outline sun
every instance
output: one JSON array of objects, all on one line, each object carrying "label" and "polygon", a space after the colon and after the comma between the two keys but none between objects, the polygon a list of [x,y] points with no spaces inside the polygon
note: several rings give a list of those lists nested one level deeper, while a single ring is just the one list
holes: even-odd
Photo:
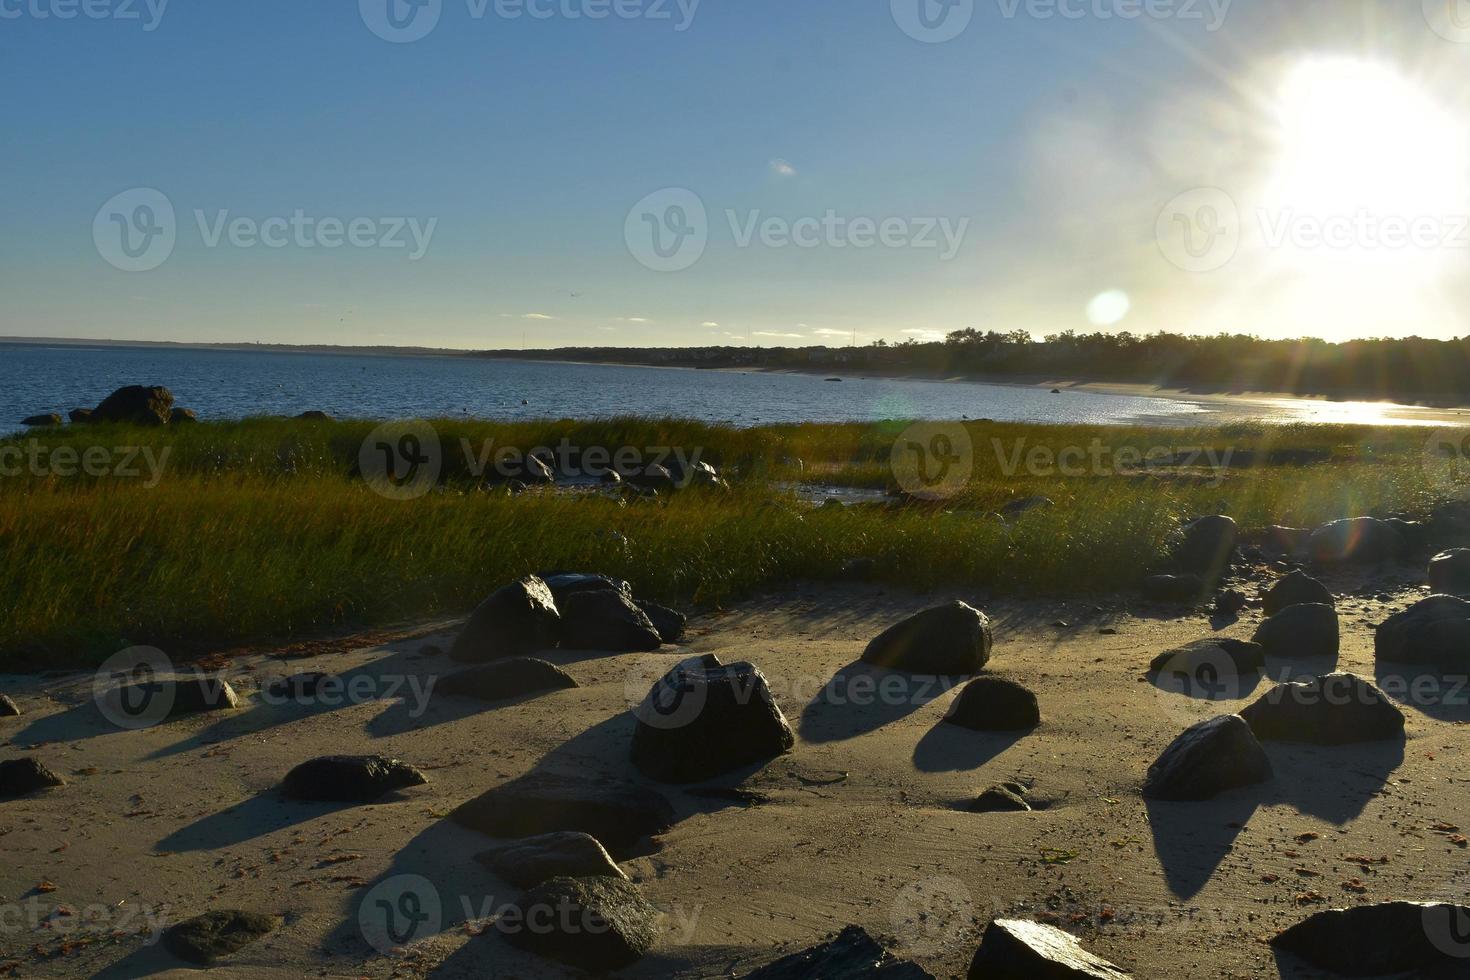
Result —
[{"label": "sun", "polygon": [[1314,265],[1396,266],[1399,270],[1429,274],[1440,268],[1453,235],[1466,233],[1455,226],[1458,218],[1470,211],[1470,162],[1464,125],[1430,93],[1385,64],[1351,57],[1317,57],[1302,61],[1286,73],[1277,90],[1272,110],[1276,155],[1263,193],[1262,233],[1296,260]]}]

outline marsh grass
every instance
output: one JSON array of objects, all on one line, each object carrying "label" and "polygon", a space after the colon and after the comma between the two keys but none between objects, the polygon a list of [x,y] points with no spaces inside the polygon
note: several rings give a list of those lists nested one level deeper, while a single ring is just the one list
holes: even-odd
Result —
[{"label": "marsh grass", "polygon": [[[782,580],[833,578],[850,558],[874,558],[879,580],[911,587],[1082,594],[1125,589],[1162,555],[1179,520],[1198,513],[1229,512],[1244,525],[1311,524],[1360,513],[1422,510],[1444,489],[1423,464],[1424,431],[1310,427],[1161,430],[971,424],[974,475],[960,494],[939,504],[812,509],[799,504],[791,483],[880,488],[893,483],[888,457],[903,424],[723,428],[677,421],[619,419],[596,422],[436,422],[447,462],[445,485],[416,501],[385,500],[349,473],[372,423],[254,420],[151,430],[92,425],[15,438],[5,445],[147,447],[170,451],[158,486],[137,479],[24,473],[0,478],[0,664],[9,667],[86,663],[133,643],[189,653],[464,613],[493,588],[526,572],[557,568],[595,570],[630,580],[644,596],[707,607]],[[690,491],[666,499],[622,501],[598,495],[486,492],[469,471],[461,446],[554,447],[564,439],[573,446],[695,449],[733,477],[730,493]],[[1217,470],[1188,465],[1073,473],[1008,471],[1015,444],[1086,447],[1097,437],[1111,446],[1315,449],[1331,457],[1316,465]],[[1045,494],[1058,505],[1007,524],[988,514],[1012,498]]]}]

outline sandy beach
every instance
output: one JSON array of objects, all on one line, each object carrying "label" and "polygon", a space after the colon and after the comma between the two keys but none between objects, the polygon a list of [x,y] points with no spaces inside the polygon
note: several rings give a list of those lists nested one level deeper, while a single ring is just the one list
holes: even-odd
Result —
[{"label": "sandy beach", "polygon": [[[530,771],[641,780],[627,761],[633,702],[678,659],[706,651],[759,664],[798,737],[794,751],[739,779],[740,797],[659,785],[677,809],[678,824],[621,866],[665,916],[655,950],[620,976],[735,977],[856,923],[938,977],[962,976],[986,921],[1001,913],[1052,920],[1137,977],[1317,975],[1275,958],[1265,939],[1320,907],[1402,898],[1463,897],[1470,880],[1464,850],[1432,827],[1463,820],[1470,789],[1455,763],[1470,746],[1463,709],[1405,707],[1408,741],[1328,749],[1268,742],[1275,781],[1201,804],[1144,802],[1138,786],[1152,759],[1190,722],[1240,707],[1269,688],[1266,680],[1224,704],[1193,700],[1147,682],[1144,671],[1156,652],[1213,632],[1204,614],[1177,615],[1137,600],[999,601],[957,593],[991,613],[997,637],[989,672],[1022,681],[1039,695],[1044,723],[1027,735],[986,735],[939,723],[956,693],[942,684],[855,665],[866,642],[889,623],[951,595],[915,595],[858,585],[789,588],[692,621],[685,643],[650,655],[550,654],[581,686],[506,705],[433,695],[433,683],[456,667],[425,644],[447,647],[457,624],[429,624],[423,637],[284,660],[266,650],[214,664],[242,696],[242,708],[124,732],[105,721],[92,700],[92,675],[0,679],[26,714],[1,721],[7,755],[36,754],[70,785],[0,806],[0,832],[8,858],[0,869],[0,960],[21,976],[186,976],[193,972],[149,940],[149,930],[215,908],[279,913],[285,925],[215,969],[219,976],[513,977],[578,975],[514,949],[478,919],[517,895],[471,858],[496,842],[444,819],[457,804]],[[415,763],[431,781],[374,805],[345,806],[285,801],[275,787],[296,762],[325,753],[381,753]],[[373,896],[408,874],[428,879],[441,917],[436,935],[390,954],[372,949],[362,928]],[[1387,600],[1342,598],[1342,668],[1373,676],[1371,624],[1424,593],[1404,580]],[[268,704],[258,688],[272,678],[314,669],[345,676],[356,694],[324,704]],[[966,809],[979,790],[1009,779],[1029,784],[1036,812],[977,814]],[[1333,664],[1270,662],[1269,671],[1326,672]],[[1248,638],[1258,611],[1222,630]],[[1333,581],[1341,596],[1361,583]]]}]

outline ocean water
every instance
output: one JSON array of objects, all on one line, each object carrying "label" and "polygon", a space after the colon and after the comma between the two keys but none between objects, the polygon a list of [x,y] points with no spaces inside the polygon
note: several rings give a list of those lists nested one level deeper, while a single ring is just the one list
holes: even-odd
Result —
[{"label": "ocean water", "polygon": [[[838,384],[813,375],[515,361],[445,356],[370,356],[282,352],[0,344],[0,432],[30,415],[94,406],[113,390],[127,384],[165,385],[174,392],[178,405],[194,409],[203,420],[322,410],[335,417],[383,419],[466,417],[490,419],[587,418],[621,415],[670,416],[741,425],[893,419],[981,419],[1088,424],[1150,424],[1190,426],[1254,416],[1280,422],[1317,420],[1325,403],[1284,401],[1232,405],[1225,402],[1071,391],[1059,395],[1042,388],[975,383],[850,377]],[[1329,415],[1321,420],[1363,421],[1407,419],[1359,419],[1360,411],[1348,419]]]}]

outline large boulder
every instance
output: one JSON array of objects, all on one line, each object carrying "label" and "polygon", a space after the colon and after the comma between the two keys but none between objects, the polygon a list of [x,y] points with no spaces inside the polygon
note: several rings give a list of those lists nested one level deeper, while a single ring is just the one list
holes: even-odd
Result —
[{"label": "large boulder", "polygon": [[1153,799],[1175,801],[1193,801],[1206,800],[1228,790],[1264,782],[1272,778],[1273,773],[1269,758],[1244,719],[1237,715],[1224,715],[1193,725],[1174,740],[1149,769],[1143,787],[1143,796]]},{"label": "large boulder", "polygon": [[993,636],[988,618],[978,610],[960,601],[929,609],[891,626],[869,643],[861,658],[863,662],[887,668],[928,675],[965,675],[978,673],[990,659]]},{"label": "large boulder", "polygon": [[1315,562],[1327,564],[1340,563],[1378,563],[1399,557],[1405,552],[1406,544],[1400,533],[1384,522],[1374,518],[1362,517],[1336,521],[1323,526],[1314,531],[1309,542],[1309,553]]},{"label": "large boulder", "polygon": [[617,653],[655,651],[662,645],[662,638],[646,614],[621,592],[608,590],[593,590],[568,594],[561,604],[560,640],[563,649]]},{"label": "large boulder", "polygon": [[1398,739],[1403,736],[1405,720],[1402,712],[1372,683],[1353,674],[1338,672],[1302,681],[1282,683],[1239,712],[1258,739],[1336,745],[1365,741]]},{"label": "large boulder", "polygon": [[968,973],[969,980],[1128,980],[1129,975],[1114,965],[1086,951],[1075,937],[1054,927],[1026,920],[996,919],[987,926],[980,946],[973,958]]},{"label": "large boulder", "polygon": [[1218,515],[1198,518],[1183,525],[1175,552],[1176,560],[1184,570],[1210,580],[1218,578],[1231,564],[1239,538],[1239,530],[1235,521],[1227,516]]},{"label": "large boulder", "polygon": [[1257,673],[1265,667],[1265,650],[1259,643],[1212,635],[1160,653],[1151,662],[1150,669],[1153,673],[1194,679],[1205,682]]},{"label": "large boulder", "polygon": [[1032,729],[1041,722],[1037,696],[1021,684],[1008,679],[991,676],[983,676],[970,681],[962,690],[943,721],[976,731],[1018,731]]},{"label": "large boulder", "polygon": [[1427,569],[1432,593],[1466,597],[1470,595],[1470,549],[1461,548],[1442,552],[1431,559]]},{"label": "large boulder", "polygon": [[117,422],[143,426],[156,426],[168,424],[171,416],[174,396],[167,388],[159,386],[147,387],[134,385],[121,388],[111,394],[93,410],[90,421],[97,422]]},{"label": "large boulder", "polygon": [[574,832],[556,832],[523,839],[476,855],[476,860],[505,881],[519,888],[530,888],[555,877],[609,877],[627,880],[626,875],[597,840],[589,834]]},{"label": "large boulder", "polygon": [[1297,604],[1288,606],[1262,622],[1252,637],[1253,641],[1262,646],[1267,656],[1278,657],[1313,657],[1330,658],[1335,662],[1340,650],[1340,635],[1339,618],[1334,607],[1323,604]]},{"label": "large boulder", "polygon": [[933,975],[911,962],[897,959],[875,941],[860,926],[848,926],[835,938],[828,942],[791,954],[745,975],[743,980],[890,980],[934,980]]},{"label": "large boulder", "polygon": [[65,780],[32,756],[18,759],[0,761],[0,798],[12,798],[24,796],[49,788],[65,785]]},{"label": "large boulder", "polygon": [[496,838],[521,838],[556,831],[577,831],[593,836],[615,854],[625,854],[644,838],[663,833],[674,824],[674,808],[661,793],[630,782],[604,782],[585,777],[574,778],[545,773],[531,773],[491,789],[457,807],[449,818],[460,825]]},{"label": "large boulder", "polygon": [[555,878],[529,890],[497,919],[496,927],[511,945],[524,950],[598,975],[627,967],[647,953],[657,937],[658,911],[643,898],[637,886],[623,879],[601,877]]},{"label": "large boulder", "polygon": [[687,624],[687,616],[673,609],[648,600],[634,599],[634,604],[646,615],[665,644],[677,643],[683,637]]},{"label": "large boulder", "polygon": [[1277,949],[1292,953],[1315,967],[1346,977],[1418,976],[1441,967],[1465,963],[1466,944],[1463,927],[1470,914],[1470,907],[1455,904],[1396,901],[1321,911],[1277,934],[1270,942]]},{"label": "large boulder", "polygon": [[59,414],[53,413],[47,414],[33,415],[21,420],[21,425],[33,428],[53,427],[63,425],[63,419]]},{"label": "large boulder", "polygon": [[611,578],[600,574],[557,571],[538,575],[550,590],[556,603],[560,603],[573,594],[592,591],[610,591],[617,592],[632,598],[632,588],[628,582]]},{"label": "large boulder", "polygon": [[1176,603],[1196,603],[1203,599],[1208,588],[1204,580],[1197,575],[1183,575],[1159,574],[1145,577],[1141,584],[1141,592],[1145,598],[1154,601]]},{"label": "large boulder", "polygon": [[478,663],[523,656],[555,647],[560,623],[560,614],[549,587],[538,576],[530,575],[497,590],[477,607],[449,650],[451,659],[464,663]]},{"label": "large boulder", "polygon": [[214,910],[171,926],[163,933],[162,942],[166,950],[178,958],[197,965],[210,966],[268,934],[281,924],[281,918],[274,915],[234,910]]},{"label": "large boulder", "polygon": [[748,661],[725,665],[713,654],[680,662],[651,688],[634,713],[638,721],[632,741],[631,759],[635,767],[650,778],[669,783],[689,783],[708,779],[741,767],[768,760],[791,750],[795,736],[773,697],[764,675]]},{"label": "large boulder", "polygon": [[490,702],[516,699],[549,691],[575,688],[579,686],[575,679],[559,667],[546,661],[533,658],[512,658],[475,667],[450,675],[441,681],[436,690],[443,695],[468,697]]},{"label": "large boulder", "polygon": [[1433,595],[1419,601],[1409,608],[1390,617],[1377,627],[1375,639],[1375,658],[1382,663],[1407,663],[1428,665],[1447,672],[1470,672],[1470,601],[1449,595]]},{"label": "large boulder", "polygon": [[282,783],[282,791],[285,796],[298,800],[361,803],[370,803],[391,792],[410,787],[426,784],[428,780],[417,768],[398,760],[375,755],[365,756],[334,755],[321,757],[299,764],[288,773]]},{"label": "large boulder", "polygon": [[1262,597],[1262,607],[1265,614],[1271,616],[1292,605],[1301,604],[1316,604],[1335,606],[1335,596],[1323,583],[1300,570],[1296,570],[1278,580]]}]

